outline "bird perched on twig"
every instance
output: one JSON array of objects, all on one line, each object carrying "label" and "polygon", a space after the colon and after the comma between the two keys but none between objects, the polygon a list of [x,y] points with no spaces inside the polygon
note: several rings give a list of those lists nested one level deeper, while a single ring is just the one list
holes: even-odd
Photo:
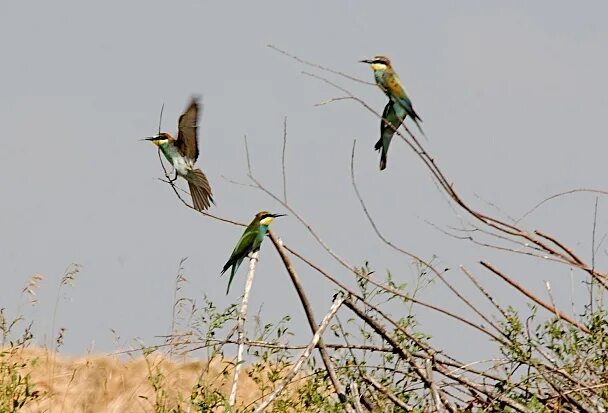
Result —
[{"label": "bird perched on twig", "polygon": [[193,97],[189,106],[184,113],[180,116],[178,124],[178,133],[177,138],[173,138],[169,133],[164,132],[152,137],[144,138],[155,144],[175,169],[175,177],[170,181],[173,182],[177,179],[178,175],[182,177],[187,181],[192,199],[194,208],[199,211],[208,209],[213,201],[211,188],[205,174],[199,169],[194,166],[199,154],[197,138],[198,111],[199,107],[197,99]]},{"label": "bird perched on twig", "polygon": [[393,136],[397,129],[408,115],[412,118],[419,130],[424,136],[424,133],[420,125],[422,121],[414,109],[412,103],[407,94],[398,76],[391,65],[390,58],[383,56],[377,56],[372,59],[361,60],[360,62],[369,64],[373,71],[376,83],[379,87],[387,96],[389,100],[383,111],[383,119],[381,123],[381,136],[375,146],[375,149],[381,151],[380,170],[386,169],[388,147]]},{"label": "bird perched on twig", "polygon": [[221,272],[222,276],[231,266],[232,268],[226,293],[227,295],[235,274],[245,257],[259,249],[266,234],[269,226],[273,219],[277,217],[286,216],[283,214],[274,214],[267,211],[259,211],[252,221],[247,227],[238,241],[230,257],[224,266]]},{"label": "bird perched on twig", "polygon": [[394,102],[389,100],[382,114],[381,128],[381,137],[375,144],[374,149],[381,152],[380,164],[379,166],[380,170],[385,170],[387,163],[387,159],[388,149],[393,136],[406,117],[407,113],[400,104]]}]

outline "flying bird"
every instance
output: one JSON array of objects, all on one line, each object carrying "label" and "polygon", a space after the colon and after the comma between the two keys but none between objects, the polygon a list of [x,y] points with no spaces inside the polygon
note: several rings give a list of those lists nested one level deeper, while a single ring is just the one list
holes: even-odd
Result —
[{"label": "flying bird", "polygon": [[199,169],[194,166],[199,154],[197,138],[197,133],[198,115],[199,107],[197,99],[193,97],[189,106],[184,113],[180,116],[178,124],[178,133],[177,138],[173,138],[169,133],[164,132],[152,137],[144,138],[156,145],[175,169],[175,176],[171,181],[175,181],[179,175],[187,181],[192,199],[194,208],[199,211],[203,211],[209,208],[213,201],[211,188],[205,174]]},{"label": "flying bird", "polygon": [[255,216],[253,220],[247,227],[238,241],[230,257],[222,269],[221,274],[223,274],[231,267],[232,267],[226,293],[228,293],[235,274],[245,257],[254,252],[258,251],[267,232],[269,226],[273,219],[285,215],[281,214],[274,214],[267,211],[260,211]]},{"label": "flying bird", "polygon": [[360,62],[369,64],[373,71],[376,83],[379,87],[388,97],[389,101],[384,110],[382,117],[390,122],[390,126],[384,119],[381,123],[381,138],[375,146],[375,150],[381,150],[380,170],[384,170],[386,166],[386,158],[389,144],[396,130],[408,115],[412,118],[420,132],[424,135],[423,131],[420,124],[422,120],[414,110],[413,105],[406,92],[398,76],[392,67],[389,57],[377,56],[372,59],[361,60]]}]

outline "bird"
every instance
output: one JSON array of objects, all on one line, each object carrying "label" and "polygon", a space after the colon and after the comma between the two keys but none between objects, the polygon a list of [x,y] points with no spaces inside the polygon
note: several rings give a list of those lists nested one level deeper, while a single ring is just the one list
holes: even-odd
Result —
[{"label": "bird", "polygon": [[381,134],[380,138],[375,145],[374,149],[381,152],[381,156],[380,160],[379,169],[384,170],[387,164],[387,156],[390,143],[394,134],[406,117],[407,113],[402,107],[402,106],[390,100],[386,105],[382,115],[381,130]]},{"label": "bird", "polygon": [[[389,101],[385,107],[381,124],[381,138],[375,146],[376,151],[382,149],[380,165],[381,170],[385,169],[386,165],[386,155],[388,150],[388,146],[392,137],[407,115],[412,118],[420,132],[424,135],[421,125],[422,120],[416,112],[398,76],[392,67],[389,57],[383,56],[377,56],[372,59],[364,59],[359,62],[369,64],[373,71],[376,83],[389,99]],[[389,126],[384,119],[388,120],[393,127]]]},{"label": "bird", "polygon": [[410,117],[414,120],[420,132],[424,134],[419,123],[421,119],[415,111],[411,102],[397,74],[394,70],[388,57],[384,56],[377,56],[372,59],[365,59],[360,62],[369,64],[373,71],[376,83],[379,87],[387,96],[391,101],[399,103]]},{"label": "bird", "polygon": [[144,138],[144,140],[150,141],[156,145],[175,169],[175,177],[169,181],[174,182],[179,175],[186,180],[188,184],[193,203],[193,207],[198,211],[203,211],[209,208],[214,201],[212,197],[212,191],[207,178],[200,168],[195,168],[194,164],[199,156],[199,152],[197,138],[197,130],[199,106],[197,98],[193,97],[187,109],[180,117],[178,123],[178,133],[177,138],[173,138],[170,133],[162,132],[155,136]]},{"label": "bird", "polygon": [[237,243],[230,257],[222,269],[221,276],[231,267],[232,267],[226,293],[228,295],[231,284],[238,269],[245,257],[254,252],[259,250],[270,224],[274,218],[285,216],[284,214],[276,214],[265,211],[261,211],[256,214],[254,218],[244,231]]}]

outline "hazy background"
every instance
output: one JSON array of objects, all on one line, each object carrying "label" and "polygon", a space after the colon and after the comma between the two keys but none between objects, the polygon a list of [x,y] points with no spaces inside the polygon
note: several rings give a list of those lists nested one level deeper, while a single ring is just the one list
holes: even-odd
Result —
[{"label": "hazy background", "polygon": [[[342,257],[359,266],[367,259],[380,277],[389,269],[400,281],[411,282],[417,272],[409,259],[386,248],[372,232],[354,196],[348,173],[352,140],[358,138],[357,175],[361,191],[386,237],[425,259],[436,253],[438,266],[453,268],[448,277],[466,291],[472,291],[457,267],[462,264],[472,269],[505,305],[513,302],[511,291],[475,263],[483,257],[545,297],[543,280],[552,280],[556,299],[569,309],[571,281],[577,286],[581,278],[565,267],[497,254],[442,235],[424,220],[443,227],[460,223],[420,162],[399,139],[392,144],[387,171],[378,172],[378,155],[373,150],[380,121],[355,102],[343,101],[315,108],[315,104],[343,94],[299,72],[309,69],[265,47],[271,43],[303,58],[373,81],[370,69],[356,61],[378,54],[390,55],[424,123],[429,148],[458,190],[471,204],[493,212],[483,200],[491,201],[516,218],[550,194],[578,187],[606,189],[606,116],[608,108],[607,3],[551,1],[527,2],[307,2],[103,1],[0,2],[0,122],[3,130],[0,183],[0,305],[14,314],[19,306],[34,321],[38,342],[51,333],[51,320],[61,274],[72,261],[84,265],[73,288],[60,301],[56,327],[67,327],[64,350],[73,353],[116,350],[110,328],[120,334],[122,346],[141,336],[148,344],[169,331],[175,274],[181,257],[188,257],[184,273],[190,282],[183,294],[199,299],[206,294],[221,306],[238,299],[246,274],[241,268],[229,297],[224,296],[227,279],[218,274],[243,229],[205,218],[181,205],[167,185],[156,180],[162,175],[154,146],[137,139],[156,133],[161,103],[165,103],[163,130],[175,133],[177,119],[193,93],[203,95],[199,164],[209,177],[217,204],[210,212],[246,222],[259,210],[286,211],[259,191],[228,183],[222,176],[245,182],[243,135],[248,136],[256,176],[280,194],[280,162],[283,116],[288,116],[288,199]],[[263,245],[251,306],[270,321],[291,313],[299,342],[308,339],[309,333],[296,295],[270,243]],[[594,195],[583,194],[550,202],[525,221],[530,229],[541,227],[571,244],[584,258],[590,258]],[[486,339],[434,313],[420,311],[423,328],[436,335],[436,341],[474,358]],[[275,221],[274,228],[284,241],[312,258],[341,279],[352,283],[352,276],[336,265],[292,216]],[[295,261],[320,318],[329,306],[334,287]],[[386,100],[378,89],[331,76],[381,111]],[[33,310],[26,306],[19,293],[30,276],[38,272],[46,276],[39,290],[39,303]],[[462,307],[437,283],[423,293],[423,299],[451,308]],[[607,232],[605,200],[599,199],[597,240]],[[606,251],[601,247],[596,262],[605,265]]]}]

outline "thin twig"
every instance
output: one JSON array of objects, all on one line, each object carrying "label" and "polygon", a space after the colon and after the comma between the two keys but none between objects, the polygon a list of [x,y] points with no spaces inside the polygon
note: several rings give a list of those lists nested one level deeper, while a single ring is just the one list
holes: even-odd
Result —
[{"label": "thin twig", "polygon": [[[171,322],[170,337],[173,337],[175,332],[176,318],[177,309],[180,304],[181,300],[177,298],[179,290],[181,289],[180,284],[188,280],[182,275],[183,269],[183,265],[187,258],[188,257],[182,257],[178,265],[178,269],[177,274],[175,279],[175,283],[173,295],[172,316]],[[169,359],[173,354],[174,346],[171,346],[169,352]]]},{"label": "thin twig", "polygon": [[375,83],[368,82],[357,78],[336,70],[314,63],[307,61],[289,53],[273,45],[268,44],[267,47],[280,53],[296,61],[305,65],[319,69],[323,71],[335,74],[343,77],[350,80],[367,85],[376,86]]},{"label": "thin twig", "polygon": [[518,223],[527,217],[535,211],[544,204],[556,198],[575,193],[583,192],[600,194],[603,195],[608,195],[608,191],[592,189],[582,188],[577,188],[552,195],[546,198],[539,202],[518,219],[517,219],[515,223]]},{"label": "thin twig", "polygon": [[[592,242],[591,251],[592,255],[591,260],[591,266],[594,271],[595,269],[595,241],[597,221],[597,217],[598,203],[599,197],[596,196],[595,200],[594,209],[594,213],[592,233]],[[589,306],[592,314],[594,310],[594,301],[593,296],[595,285],[595,277],[591,277],[590,283],[589,296],[590,294],[589,301]]]},{"label": "thin twig", "polygon": [[506,320],[508,318],[508,314],[506,312],[495,300],[492,295],[488,293],[485,289],[479,282],[472,274],[472,273],[463,266],[460,266],[461,270],[482,293],[493,305],[503,316]]},{"label": "thin twig", "polygon": [[287,198],[287,194],[286,171],[286,166],[285,162],[286,156],[287,134],[287,118],[285,115],[283,126],[283,136],[282,159],[282,167],[283,189],[283,198],[285,203],[288,203]]},{"label": "thin twig", "polygon": [[158,134],[160,135],[162,126],[162,121],[164,109],[165,106],[163,101],[161,108],[159,116]]},{"label": "thin twig", "polygon": [[336,260],[343,266],[350,271],[356,274],[356,269],[335,253],[329,246],[317,233],[310,224],[287,203],[282,200],[276,195],[265,187],[261,182],[254,177],[251,163],[249,150],[246,137],[245,138],[245,148],[248,171],[248,177],[256,186],[289,211],[292,216],[293,216],[304,225],[309,232],[322,247]]}]

